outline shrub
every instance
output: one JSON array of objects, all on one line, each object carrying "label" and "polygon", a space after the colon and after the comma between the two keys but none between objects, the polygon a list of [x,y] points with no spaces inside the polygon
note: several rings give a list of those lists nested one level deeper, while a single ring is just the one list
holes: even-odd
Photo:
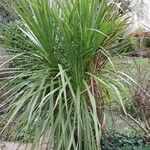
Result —
[{"label": "shrub", "polygon": [[[5,119],[8,120],[6,126],[3,131],[8,128],[11,123],[14,123],[13,127],[9,130],[11,139],[20,135],[24,139],[28,139],[28,136],[32,136],[33,142],[33,148],[35,148],[42,137],[48,139],[57,150],[61,149],[98,150],[100,149],[101,134],[102,132],[104,122],[103,113],[103,105],[102,93],[107,90],[113,89],[119,97],[119,101],[122,102],[118,87],[110,81],[105,80],[101,77],[97,77],[98,68],[101,71],[106,61],[110,59],[109,53],[111,54],[113,44],[119,36],[123,34],[124,29],[126,26],[126,22],[118,12],[112,12],[112,5],[107,5],[106,0],[93,0],[75,0],[71,1],[67,0],[51,0],[28,0],[30,1],[23,0],[17,1],[12,0],[10,3],[20,17],[21,25],[19,28],[30,40],[19,39],[16,44],[16,48],[14,60],[19,60],[20,63],[12,70],[13,74],[10,81],[11,88],[5,93],[1,97],[5,96],[8,93],[13,93],[9,99],[10,104]],[[19,46],[19,42],[24,44],[20,45],[27,45],[31,43],[31,47],[26,46],[25,49]],[[0,89],[5,88],[7,84],[0,88]]]},{"label": "shrub", "polygon": [[150,145],[147,145],[144,139],[134,136],[128,136],[124,134],[122,134],[115,132],[111,132],[105,137],[103,137],[102,142],[102,149],[105,150],[131,150],[138,149],[142,150],[146,149],[148,150],[150,146]]}]

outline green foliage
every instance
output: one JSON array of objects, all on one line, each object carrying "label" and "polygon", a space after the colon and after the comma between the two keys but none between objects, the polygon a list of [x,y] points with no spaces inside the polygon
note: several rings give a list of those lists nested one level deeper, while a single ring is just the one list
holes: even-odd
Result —
[{"label": "green foliage", "polygon": [[10,51],[15,52],[17,48],[17,52],[20,48],[21,51],[25,51],[32,47],[33,49],[32,45],[33,45],[27,36],[23,34],[21,30],[17,27],[22,25],[21,24],[21,23],[17,21],[13,21],[15,22],[11,22],[7,24],[2,24],[1,22],[0,27],[0,34],[5,41],[4,42],[1,46],[5,47],[9,49],[10,47]]},{"label": "green foliage", "polygon": [[138,46],[137,39],[131,36],[129,36],[124,39],[125,45],[124,44],[125,48],[125,52],[131,52],[136,50]]},{"label": "green foliage", "polygon": [[[22,23],[16,20],[17,21],[11,22],[6,24],[0,23],[0,36],[1,34],[0,40],[4,41],[1,44],[0,42],[0,46],[5,48],[7,51],[8,52],[13,55],[20,53],[24,53],[24,56],[17,57],[17,58],[13,60],[13,66],[23,65],[27,62],[29,61],[26,57],[31,49],[36,49],[36,48],[32,42],[19,28],[19,26],[23,27]],[[32,60],[32,63],[36,62],[35,61],[34,57]],[[31,64],[31,59],[30,62]]]},{"label": "green foliage", "polygon": [[[13,0],[9,1],[14,9],[20,17],[21,21],[19,28],[22,32],[21,34],[18,29],[19,34],[15,33],[11,40],[14,41],[9,45],[14,48],[15,47],[14,55],[14,60],[19,62],[12,70],[12,75],[10,79],[10,82],[1,87],[0,90],[6,87],[10,84],[11,88],[0,97],[3,97],[8,94],[10,95],[7,102],[10,103],[5,119],[8,120],[6,126],[3,131],[13,122],[14,124],[9,131],[11,139],[15,139],[19,135],[21,139],[33,139],[33,147],[35,149],[41,138],[44,137],[50,141],[55,150],[68,150],[72,149],[85,150],[100,150],[101,132],[101,126],[97,110],[102,109],[97,107],[97,95],[92,88],[99,87],[103,88],[101,92],[112,90],[112,88],[117,95],[122,107],[123,105],[119,89],[115,84],[106,78],[96,76],[98,68],[95,68],[98,63],[103,67],[104,62],[108,60],[111,62],[109,58],[109,52],[111,55],[113,44],[119,36],[123,34],[124,29],[126,26],[126,22],[118,12],[112,12],[112,5],[108,6],[105,0],[79,0],[62,0],[28,0],[30,1],[22,0]],[[99,102],[102,100],[98,98]],[[16,41],[15,45],[12,44]]]},{"label": "green foliage", "polygon": [[112,132],[112,133],[107,134],[104,138],[103,136],[102,143],[102,149],[105,150],[148,150],[150,147],[150,145],[146,145],[146,143],[144,139],[134,136],[128,136],[124,134],[121,134]]},{"label": "green foliage", "polygon": [[122,37],[120,38],[116,44],[115,46],[114,44],[114,51],[119,54],[122,53],[129,53],[134,51],[138,49],[138,42],[136,38],[129,35],[128,36]]},{"label": "green foliage", "polygon": [[147,47],[145,48],[150,48],[150,38],[145,38],[143,41],[143,46]]},{"label": "green foliage", "polygon": [[7,0],[1,0],[0,3],[0,22],[6,24],[9,22],[14,21],[17,17],[16,13],[14,11],[6,1]]}]

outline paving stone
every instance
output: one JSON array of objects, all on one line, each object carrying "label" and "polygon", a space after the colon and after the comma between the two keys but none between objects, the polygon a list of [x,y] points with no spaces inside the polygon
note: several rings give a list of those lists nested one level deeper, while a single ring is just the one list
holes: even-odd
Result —
[{"label": "paving stone", "polygon": [[[30,143],[24,143],[14,142],[10,142],[2,141],[4,142],[0,142],[0,150],[32,150],[32,144]],[[36,147],[36,150],[51,150],[53,149],[49,147],[51,146],[47,146],[47,144],[41,144],[43,145],[39,145],[37,149]]]}]

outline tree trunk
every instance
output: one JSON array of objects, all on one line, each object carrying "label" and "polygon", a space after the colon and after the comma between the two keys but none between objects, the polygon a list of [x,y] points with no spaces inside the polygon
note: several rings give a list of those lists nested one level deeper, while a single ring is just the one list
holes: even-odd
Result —
[{"label": "tree trunk", "polygon": [[[104,124],[105,126],[104,117],[104,102],[102,98],[102,90],[94,78],[95,77],[90,77],[89,85],[91,92],[95,98],[96,105],[97,115],[100,125],[101,125],[102,132],[103,134],[105,129]],[[90,69],[90,71],[88,71],[94,75],[98,74],[97,73],[97,70],[103,67],[104,67],[105,58],[101,53],[97,53],[94,58],[90,66],[91,66]]]}]

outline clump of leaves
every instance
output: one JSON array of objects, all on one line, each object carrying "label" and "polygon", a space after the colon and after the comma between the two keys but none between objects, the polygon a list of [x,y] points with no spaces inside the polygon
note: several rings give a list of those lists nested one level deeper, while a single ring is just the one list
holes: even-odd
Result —
[{"label": "clump of leaves", "polygon": [[[16,49],[14,58],[12,59],[20,61],[12,71],[12,75],[9,82],[0,88],[0,90],[11,84],[11,88],[0,97],[2,97],[8,94],[10,95],[7,100],[1,104],[10,103],[5,119],[8,120],[6,126],[3,131],[9,127],[12,122],[13,126],[9,130],[11,139],[15,139],[20,134],[22,139],[28,139],[31,134],[34,149],[42,138],[46,138],[53,147],[58,150],[64,149],[68,150],[72,149],[87,150],[98,150],[102,148],[100,147],[102,124],[104,123],[103,114],[103,106],[102,93],[113,89],[118,96],[122,107],[123,105],[119,92],[119,88],[109,80],[103,80],[103,74],[99,77],[97,77],[97,72],[103,69],[107,60],[111,62],[109,53],[111,53],[111,48],[117,37],[123,34],[124,29],[126,26],[126,20],[117,12],[112,11],[112,5],[107,5],[106,0],[79,0],[50,0],[52,1],[46,0],[11,0],[10,3],[19,16],[22,26],[19,27],[23,34],[27,36],[29,40],[19,39],[16,44]],[[25,45],[31,44],[33,46],[29,46],[23,48],[19,46],[19,41]],[[114,73],[118,72],[113,67]],[[30,135],[28,133],[30,130]]]},{"label": "clump of leaves", "polygon": [[102,138],[102,149],[105,150],[129,150],[133,149],[134,150],[139,149],[143,150],[142,149],[150,148],[150,145],[147,145],[146,141],[143,139],[139,137],[135,136],[127,136],[127,135],[114,132],[110,132],[109,134],[108,132],[106,136]]},{"label": "clump of leaves", "polygon": [[118,54],[122,53],[127,54],[129,53],[137,50],[139,46],[138,41],[136,38],[130,35],[128,35],[120,37],[114,46],[114,52],[118,53]]}]

